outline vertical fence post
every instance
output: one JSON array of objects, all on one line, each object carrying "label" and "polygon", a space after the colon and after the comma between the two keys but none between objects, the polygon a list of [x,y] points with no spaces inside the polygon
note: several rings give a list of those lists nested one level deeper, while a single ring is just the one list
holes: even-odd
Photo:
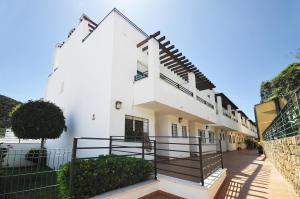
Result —
[{"label": "vertical fence post", "polygon": [[154,179],[157,180],[157,155],[156,144],[156,140],[154,140]]},{"label": "vertical fence post", "polygon": [[143,135],[142,140],[142,159],[145,159],[144,146],[144,144],[145,140]]},{"label": "vertical fence post", "polygon": [[201,183],[203,187],[204,185],[204,179],[203,168],[203,164],[202,149],[202,137],[198,137],[199,154],[200,169],[200,173]]},{"label": "vertical fence post", "polygon": [[109,145],[109,155],[113,154],[112,153],[112,136],[110,136]]},{"label": "vertical fence post", "polygon": [[221,138],[219,141],[220,151],[221,160],[221,164],[222,170],[224,168],[223,161],[222,147]]},{"label": "vertical fence post", "polygon": [[75,169],[75,165],[76,157],[77,147],[78,139],[76,138],[74,138],[73,141],[72,156],[70,168],[70,175],[69,186],[70,198],[74,198],[74,181]]}]

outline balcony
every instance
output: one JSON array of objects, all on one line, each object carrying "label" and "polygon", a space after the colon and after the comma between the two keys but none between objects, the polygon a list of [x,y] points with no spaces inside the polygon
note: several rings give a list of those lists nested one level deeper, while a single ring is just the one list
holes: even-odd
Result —
[{"label": "balcony", "polygon": [[192,97],[193,97],[194,94],[192,94],[194,93],[184,87],[178,83],[174,81],[166,76],[164,74],[160,73],[160,79],[173,86],[179,90],[183,92]]},{"label": "balcony", "polygon": [[162,111],[170,113],[175,113],[192,120],[197,120],[202,122],[211,124],[216,122],[216,117],[214,107],[211,102],[204,100],[200,93],[195,88],[194,90],[190,89],[190,85],[185,81],[180,81],[170,74],[164,71],[164,73],[160,72],[157,76],[151,75],[146,78],[142,76],[138,78],[136,77],[138,80],[134,82],[134,105],[140,106],[146,108],[151,109],[157,112],[161,112]]}]

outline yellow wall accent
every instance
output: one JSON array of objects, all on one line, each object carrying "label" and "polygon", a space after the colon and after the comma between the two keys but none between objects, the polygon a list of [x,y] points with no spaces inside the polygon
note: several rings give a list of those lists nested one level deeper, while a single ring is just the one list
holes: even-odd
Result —
[{"label": "yellow wall accent", "polygon": [[[255,109],[256,119],[257,124],[260,138],[262,141],[262,134],[269,125],[270,125],[277,115],[275,100],[271,100],[273,101],[266,102],[259,104],[255,105]],[[279,98],[279,104],[281,110],[284,106],[285,106],[287,102],[285,98],[284,97],[280,97],[282,98]]]}]

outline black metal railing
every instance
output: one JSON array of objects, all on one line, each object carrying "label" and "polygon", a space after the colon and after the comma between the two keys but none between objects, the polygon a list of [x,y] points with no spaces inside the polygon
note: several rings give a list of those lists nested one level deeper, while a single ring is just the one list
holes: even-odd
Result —
[{"label": "black metal railing", "polygon": [[300,89],[297,89],[294,93],[289,96],[287,96],[288,100],[286,105],[284,107],[279,113],[268,127],[263,133],[263,139],[267,141],[270,140],[299,135],[300,135]]},{"label": "black metal railing", "polygon": [[[75,138],[74,140],[72,162],[79,158],[84,159],[96,158],[99,155],[90,155],[94,153],[89,152],[89,157],[79,157],[77,151],[80,150],[108,150],[103,152],[98,151],[99,154],[104,153],[125,156],[131,156],[146,159],[152,163],[154,169],[153,174],[153,178],[156,179],[158,173],[196,182],[200,182],[204,186],[204,179],[206,178],[219,168],[223,168],[222,150],[221,141],[214,140],[214,142],[208,142],[203,143],[201,137],[188,137],[154,136],[149,136],[148,139],[137,139],[134,136],[131,142],[123,136],[112,136],[109,138]],[[89,147],[78,146],[78,140],[96,140],[107,141],[106,146],[102,144],[101,147],[97,146],[87,146]],[[71,176],[74,176],[75,171],[71,168]],[[70,183],[70,189],[72,192],[72,177]]]},{"label": "black metal railing", "polygon": [[160,74],[160,79],[161,79],[173,86],[185,93],[191,96],[195,95],[193,93],[193,92],[187,89],[178,83],[168,77],[161,73]]},{"label": "black metal railing", "polygon": [[139,73],[134,76],[134,81],[137,81],[145,78],[148,77],[148,71],[144,71],[146,72],[137,72]]},{"label": "black metal railing", "polygon": [[[104,155],[108,154],[120,156],[127,156],[141,158],[151,163],[154,168],[150,178],[157,179],[158,174],[166,175],[199,183],[204,184],[204,180],[216,170],[223,167],[222,150],[221,141],[214,140],[213,143],[211,138],[191,137],[154,136],[136,137],[129,138],[124,136],[111,136],[108,138],[94,138],[88,137],[74,138],[72,151],[64,149],[38,149],[34,150],[26,149],[15,149],[6,144],[0,146],[0,198],[40,198],[59,199],[59,185],[57,181],[57,172],[61,169],[61,165],[70,162],[70,175],[68,179],[70,194],[71,198],[74,198],[74,189],[77,178],[75,177],[78,172],[82,172],[81,168],[77,168],[77,160],[97,159],[100,155]],[[209,139],[203,143],[202,139]]]},{"label": "black metal railing", "polygon": [[214,109],[214,105],[213,105],[202,98],[198,96],[196,96],[196,99],[202,103],[206,105],[212,109]]}]

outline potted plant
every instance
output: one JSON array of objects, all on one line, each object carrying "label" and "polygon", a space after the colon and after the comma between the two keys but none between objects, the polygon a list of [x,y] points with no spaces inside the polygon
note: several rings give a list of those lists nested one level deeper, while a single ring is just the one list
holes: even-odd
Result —
[{"label": "potted plant", "polygon": [[256,143],[256,147],[257,149],[259,154],[263,154],[263,147],[260,142],[258,142]]},{"label": "potted plant", "polygon": [[238,142],[237,145],[237,150],[240,151],[241,149],[241,142]]}]

